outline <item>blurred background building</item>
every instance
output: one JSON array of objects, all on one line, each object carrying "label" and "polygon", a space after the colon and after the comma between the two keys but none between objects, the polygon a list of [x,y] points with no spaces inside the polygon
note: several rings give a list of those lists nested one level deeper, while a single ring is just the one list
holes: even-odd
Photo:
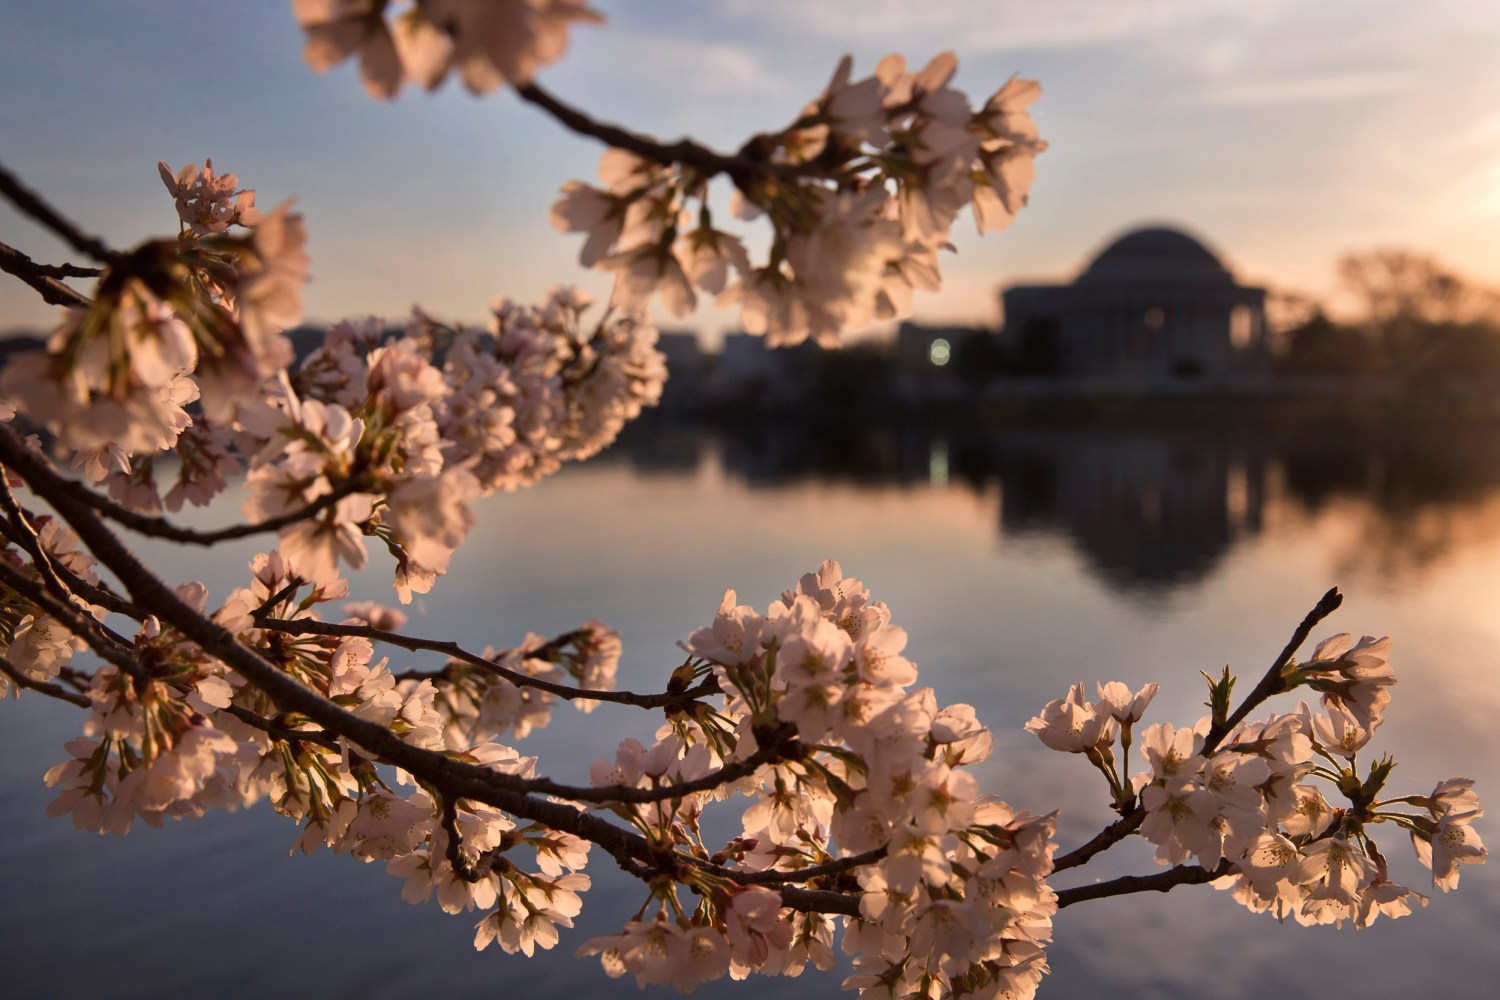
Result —
[{"label": "blurred background building", "polygon": [[1154,227],[1135,229],[1109,243],[1071,284],[1015,285],[1002,291],[1003,346],[1031,375],[1106,376],[1140,380],[1263,373],[1269,369],[1265,311],[1266,289],[1240,285],[1215,253],[1194,237],[1176,228]]}]

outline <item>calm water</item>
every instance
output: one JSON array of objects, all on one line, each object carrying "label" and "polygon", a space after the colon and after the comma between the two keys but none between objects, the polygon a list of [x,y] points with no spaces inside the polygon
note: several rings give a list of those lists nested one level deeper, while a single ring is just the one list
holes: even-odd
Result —
[{"label": "calm water", "polygon": [[[1482,798],[1500,802],[1500,678],[1500,431],[1458,427],[1383,434],[1032,430],[990,436],[917,432],[817,436],[801,429],[727,438],[661,428],[527,492],[486,501],[478,531],[408,629],[474,645],[514,643],[528,630],[551,634],[597,616],[619,627],[626,643],[621,685],[656,690],[680,657],[673,643],[710,619],[726,586],[760,607],[825,557],[838,557],[911,632],[910,654],[943,702],[972,702],[999,737],[980,783],[1021,807],[1064,810],[1059,839],[1066,850],[1111,818],[1091,771],[1020,731],[1027,718],[1076,679],[1163,683],[1147,721],[1192,722],[1201,712],[1201,671],[1232,664],[1251,684],[1328,585],[1345,590],[1346,606],[1321,630],[1393,635],[1400,686],[1377,745],[1399,756],[1396,786],[1420,793],[1454,772],[1479,777]],[[598,859],[580,927],[541,960],[471,951],[472,918],[402,903],[397,880],[343,857],[288,858],[295,830],[265,808],[101,839],[42,816],[50,795],[39,779],[79,724],[74,710],[31,697],[0,707],[0,853],[0,995],[7,997],[268,996],[379,997],[519,995],[635,996],[633,980],[614,982],[572,952],[585,937],[617,928],[642,896]],[[1060,913],[1044,996],[1071,997],[1107,988],[1129,997],[1379,997],[1440,986],[1445,997],[1489,997],[1499,973],[1500,882],[1492,869],[1466,867],[1461,888],[1410,918],[1361,932],[1279,926],[1202,887],[1081,905]],[[656,724],[642,714],[602,708],[580,726],[567,708],[524,745],[551,774],[576,781],[624,735],[647,736]],[[219,597],[240,581],[249,544],[224,557],[169,553],[172,576],[203,579]],[[818,997],[838,995],[838,975],[712,987],[707,996]],[[1138,843],[1115,847],[1086,878],[1155,870],[1148,849]],[[1424,887],[1408,846],[1381,831],[1400,877]],[[388,583],[370,574],[359,597],[389,597]],[[1493,823],[1481,821],[1486,842],[1500,840]]]}]

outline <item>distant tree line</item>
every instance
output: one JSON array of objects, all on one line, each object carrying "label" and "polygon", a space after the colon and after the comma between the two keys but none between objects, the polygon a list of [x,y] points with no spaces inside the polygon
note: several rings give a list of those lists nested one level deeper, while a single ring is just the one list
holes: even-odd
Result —
[{"label": "distant tree line", "polygon": [[1414,379],[1500,374],[1500,294],[1455,273],[1431,256],[1407,250],[1385,249],[1344,255],[1337,266],[1341,281],[1355,299],[1357,309],[1346,322],[1331,318],[1321,304],[1296,296],[1283,296],[1280,303],[1284,317],[1276,351],[1276,370],[1285,374],[1358,375],[1397,375]]}]

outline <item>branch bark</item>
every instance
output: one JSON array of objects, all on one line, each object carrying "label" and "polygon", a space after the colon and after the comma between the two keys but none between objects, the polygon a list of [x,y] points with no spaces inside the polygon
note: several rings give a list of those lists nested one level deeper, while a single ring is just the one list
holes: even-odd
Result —
[{"label": "branch bark", "polygon": [[1146,876],[1126,876],[1094,884],[1061,890],[1057,892],[1059,909],[1082,902],[1114,896],[1147,891],[1167,892],[1180,885],[1203,884],[1234,873],[1237,869],[1228,859],[1223,859],[1215,869],[1211,870],[1195,865],[1184,865]]}]

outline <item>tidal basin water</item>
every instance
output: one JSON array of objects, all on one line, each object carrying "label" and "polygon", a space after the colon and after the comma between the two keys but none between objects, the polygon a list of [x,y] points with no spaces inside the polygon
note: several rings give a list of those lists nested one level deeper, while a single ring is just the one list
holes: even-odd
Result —
[{"label": "tidal basin water", "polygon": [[[1058,840],[1066,851],[1110,821],[1104,783],[1078,759],[1047,750],[1021,726],[1074,680],[1163,684],[1146,720],[1189,724],[1202,714],[1202,671],[1232,665],[1247,691],[1324,589],[1341,586],[1346,605],[1316,633],[1391,634],[1399,685],[1375,747],[1400,759],[1390,787],[1421,794],[1453,773],[1477,777],[1482,802],[1500,806],[1500,429],[1464,426],[1366,433],[1231,434],[1186,430],[1034,429],[994,434],[917,431],[816,435],[804,429],[723,436],[659,426],[531,490],[483,502],[479,527],[435,592],[415,605],[407,630],[479,647],[562,631],[595,616],[618,627],[625,643],[620,685],[658,691],[681,656],[674,643],[711,619],[726,586],[761,608],[828,556],[862,579],[911,635],[908,653],[943,703],[970,702],[997,734],[996,753],[977,770],[981,786],[1033,812],[1062,808]],[[583,939],[619,928],[644,895],[595,851],[584,913],[555,950],[535,959],[471,950],[473,916],[403,903],[398,880],[342,856],[288,857],[296,829],[266,808],[137,830],[124,839],[83,834],[43,813],[52,796],[40,779],[80,724],[76,710],[30,695],[0,706],[0,997],[11,998],[636,996],[634,980],[609,981],[593,959],[572,958]],[[1437,992],[1448,998],[1491,997],[1500,975],[1500,868],[1465,866],[1457,893],[1433,892],[1403,835],[1378,828],[1396,879],[1434,896],[1425,911],[1363,931],[1278,925],[1205,886],[1082,904],[1059,913],[1043,996],[1369,998]],[[608,706],[585,718],[562,706],[550,726],[520,744],[548,774],[577,782],[626,735],[648,739],[656,720]],[[250,543],[224,555],[153,547],[174,579],[202,578],[218,598],[243,581]],[[802,998],[838,996],[841,973],[710,985],[700,995]],[[1122,844],[1058,885],[1156,870],[1145,843]],[[354,596],[390,600],[388,567],[376,553]],[[1500,841],[1494,821],[1479,821],[1486,842]]]}]

